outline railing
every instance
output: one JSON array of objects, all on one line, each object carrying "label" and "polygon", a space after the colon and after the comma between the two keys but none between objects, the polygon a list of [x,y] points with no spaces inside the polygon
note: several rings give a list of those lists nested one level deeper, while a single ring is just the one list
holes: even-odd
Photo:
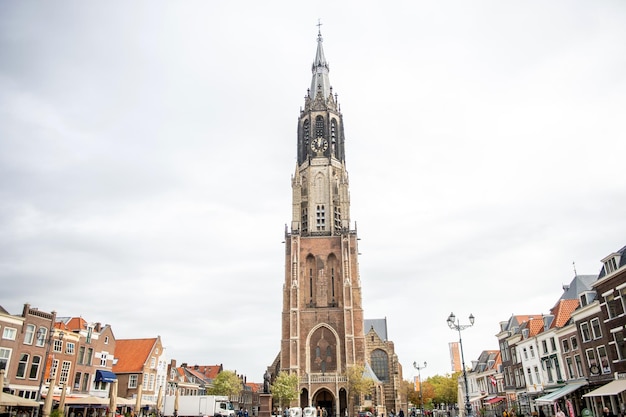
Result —
[{"label": "railing", "polygon": [[316,373],[314,374],[306,374],[301,377],[300,380],[301,383],[330,383],[347,382],[347,377],[343,375],[331,374],[326,374]]}]

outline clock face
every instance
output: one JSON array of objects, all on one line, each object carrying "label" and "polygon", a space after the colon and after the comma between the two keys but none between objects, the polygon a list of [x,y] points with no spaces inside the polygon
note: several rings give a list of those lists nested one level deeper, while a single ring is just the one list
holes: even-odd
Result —
[{"label": "clock face", "polygon": [[328,142],[325,138],[319,137],[312,140],[311,147],[312,149],[317,152],[325,152],[328,147]]}]

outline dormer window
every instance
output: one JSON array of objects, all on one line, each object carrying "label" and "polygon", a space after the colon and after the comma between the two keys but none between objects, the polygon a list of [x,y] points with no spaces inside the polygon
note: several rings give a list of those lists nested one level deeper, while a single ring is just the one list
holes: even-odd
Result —
[{"label": "dormer window", "polygon": [[524,340],[525,339],[527,339],[529,335],[529,329],[525,328],[522,332]]},{"label": "dormer window", "polygon": [[618,266],[620,262],[620,256],[616,254],[614,254],[604,260],[603,261],[605,269],[606,275],[608,275],[612,273],[618,269]]}]

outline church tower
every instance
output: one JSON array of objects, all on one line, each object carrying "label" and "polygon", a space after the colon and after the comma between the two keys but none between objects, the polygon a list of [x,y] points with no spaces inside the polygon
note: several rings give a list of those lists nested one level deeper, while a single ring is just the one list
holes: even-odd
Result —
[{"label": "church tower", "polygon": [[358,267],[357,232],[350,229],[350,204],[349,183],[345,160],[346,153],[343,120],[337,98],[330,84],[328,64],[324,55],[321,32],[318,32],[316,54],[312,69],[312,81],[298,118],[297,139],[297,164],[292,179],[292,217],[290,230],[285,230],[285,279],[283,291],[281,350],[274,370],[298,374],[300,383],[300,406],[319,406],[325,408],[329,415],[343,415],[347,406],[347,386],[346,369],[352,365],[366,365],[361,288]]}]

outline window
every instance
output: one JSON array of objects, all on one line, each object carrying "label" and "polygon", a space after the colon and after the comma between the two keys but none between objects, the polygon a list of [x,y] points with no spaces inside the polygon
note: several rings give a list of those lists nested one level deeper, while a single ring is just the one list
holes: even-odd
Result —
[{"label": "window", "polygon": [[83,364],[84,364],[85,346],[81,346],[78,352],[77,363],[82,365]]},{"label": "window", "polygon": [[574,350],[578,349],[578,344],[576,336],[572,336],[570,340],[571,342],[571,346],[572,350]]},{"label": "window", "polygon": [[58,340],[54,340],[53,349],[54,352],[59,352],[59,353],[63,351],[63,342],[64,341],[56,339]]},{"label": "window", "polygon": [[615,271],[617,269],[617,263],[615,257],[612,257],[604,262],[606,273],[608,275]]},{"label": "window", "polygon": [[35,337],[35,326],[31,324],[30,324],[26,326],[26,327],[24,335],[24,344],[31,345],[32,345]]},{"label": "window", "polygon": [[587,363],[591,374],[595,375],[599,374],[600,371],[598,367],[596,359],[594,350],[591,348],[586,350]]},{"label": "window", "polygon": [[533,385],[533,380],[531,368],[527,368],[527,371],[528,385]]},{"label": "window", "polygon": [[[527,349],[525,346],[523,349],[523,355],[525,360],[528,360],[528,354]],[[531,383],[532,385],[532,382]]]},{"label": "window", "polygon": [[341,227],[341,211],[340,207],[335,207],[334,210],[334,224],[336,229],[340,229]]},{"label": "window", "polygon": [[89,391],[90,375],[89,373],[84,373],[83,376],[82,387],[82,391],[86,392]]},{"label": "window", "polygon": [[73,390],[78,391],[80,390],[80,384],[82,373],[80,372],[76,372],[73,385]]},{"label": "window", "polygon": [[617,298],[612,294],[605,298],[609,320],[619,316],[623,314],[623,307],[622,302],[620,298]]},{"label": "window", "polygon": [[512,347],[511,348],[511,352],[512,362],[516,363],[519,361],[517,360],[516,347],[514,346]]},{"label": "window", "polygon": [[619,360],[626,360],[626,343],[624,340],[624,330],[622,329],[613,334],[614,339]]},{"label": "window", "polygon": [[574,357],[574,361],[576,366],[577,374],[580,376],[584,375],[583,372],[581,356],[579,355],[575,355]]},{"label": "window", "polygon": [[554,382],[554,378],[552,368],[552,363],[550,359],[546,360],[544,362],[546,368],[546,372],[548,377],[548,382]]},{"label": "window", "polygon": [[590,321],[592,329],[592,331],[594,339],[598,339],[602,337],[601,329],[600,328],[600,322],[598,318],[595,318]]},{"label": "window", "polygon": [[38,379],[39,368],[40,366],[41,361],[41,357],[39,356],[33,356],[30,369],[29,375],[29,379]]},{"label": "window", "polygon": [[75,353],[75,344],[72,342],[66,342],[66,354],[74,355],[73,354]]},{"label": "window", "polygon": [[583,341],[583,342],[587,342],[591,340],[591,338],[589,328],[589,324],[586,322],[584,322],[580,324],[580,329]]},{"label": "window", "polygon": [[36,346],[40,347],[44,346],[46,339],[47,333],[47,329],[43,327],[40,327],[37,333]]},{"label": "window", "polygon": [[107,363],[108,352],[102,352],[100,356],[100,366],[105,367],[106,367]]},{"label": "window", "polygon": [[388,372],[389,368],[388,363],[388,357],[387,353],[379,349],[375,349],[371,354],[371,361],[372,369],[377,377],[382,381],[386,382],[389,381],[389,376]]},{"label": "window", "polygon": [[534,348],[532,345],[529,347],[530,353],[531,358],[534,358],[535,357]]},{"label": "window", "polygon": [[302,232],[306,233],[308,230],[308,210],[306,206],[303,206],[302,209],[301,220],[302,228]]},{"label": "window", "polygon": [[569,340],[567,339],[563,339],[562,342],[563,352],[565,353],[569,352],[570,348],[569,347]]},{"label": "window", "polygon": [[315,122],[315,137],[323,137],[324,135],[324,120],[322,116],[317,116]]},{"label": "window", "polygon": [[69,361],[63,361],[61,368],[61,372],[59,382],[61,384],[67,384],[69,373],[71,366],[71,362]]},{"label": "window", "polygon": [[8,369],[9,360],[11,355],[11,351],[10,349],[2,348],[0,346],[0,370],[4,369]]},{"label": "window", "polygon": [[91,341],[93,333],[93,327],[91,326],[90,325],[87,329],[86,343],[91,343]]},{"label": "window", "polygon": [[541,380],[538,366],[534,366],[535,378],[536,383],[539,384],[541,383]]},{"label": "window", "polygon": [[573,362],[572,357],[568,357],[566,358],[566,362],[568,377],[569,379],[573,379],[576,378],[574,371]]},{"label": "window", "polygon": [[552,337],[551,336],[550,341],[552,352],[553,352],[557,350],[555,339],[556,338]]},{"label": "window", "polygon": [[131,374],[129,377],[128,389],[129,388],[137,388],[138,384],[138,375],[136,374]]},{"label": "window", "polygon": [[109,342],[109,337],[107,336],[105,336],[104,340],[104,344],[108,344]]},{"label": "window", "polygon": [[316,214],[316,227],[318,231],[326,230],[325,229],[325,209],[324,205],[317,205]]},{"label": "window", "polygon": [[3,334],[2,338],[4,339],[11,340],[15,340],[17,332],[15,328],[5,327],[4,326]]},{"label": "window", "polygon": [[16,378],[20,379],[24,379],[25,377],[28,364],[29,360],[29,355],[24,353],[20,355],[20,357],[16,374]]},{"label": "window", "polygon": [[150,367],[151,369],[155,369],[156,367],[156,359],[155,357],[151,357],[150,363]]},{"label": "window", "polygon": [[59,363],[59,360],[55,359],[52,362],[50,370],[50,373],[48,378],[47,381],[54,380],[56,380],[57,371]]},{"label": "window", "polygon": [[542,350],[543,354],[547,354],[548,352],[547,342],[544,338],[544,340],[542,340]]},{"label": "window", "polygon": [[611,369],[609,363],[606,347],[604,345],[597,347],[597,349],[598,358],[601,368],[601,370],[603,374],[607,374],[611,373]]},{"label": "window", "polygon": [[154,389],[155,376],[154,374],[150,374],[149,379],[148,390],[153,391]]}]

